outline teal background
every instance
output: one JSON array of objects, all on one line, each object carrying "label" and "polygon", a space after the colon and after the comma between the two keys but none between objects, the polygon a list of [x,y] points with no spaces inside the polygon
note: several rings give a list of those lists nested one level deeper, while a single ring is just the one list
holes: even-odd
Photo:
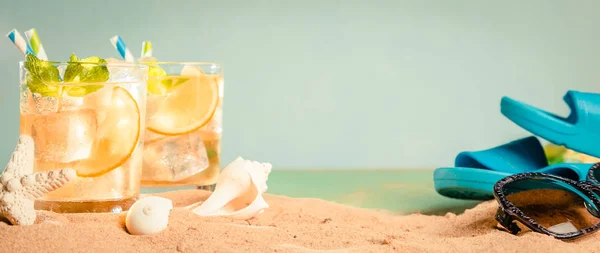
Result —
[{"label": "teal background", "polygon": [[[272,163],[275,170],[298,169],[422,169],[451,165],[457,152],[487,148],[528,134],[499,114],[499,100],[505,94],[562,114],[569,112],[560,100],[566,90],[598,91],[600,58],[600,1],[483,1],[479,0],[365,1],[114,1],[18,1],[0,0],[0,32],[8,33],[13,27],[23,32],[31,28],[37,29],[47,53],[52,60],[67,60],[72,51],[81,56],[118,57],[108,38],[119,33],[137,57],[144,39],[154,43],[154,56],[167,61],[216,61],[224,64],[225,74],[223,161],[227,163],[237,156]],[[0,39],[0,75],[3,79],[0,89],[0,162],[7,162],[18,137],[18,61],[23,59],[8,39]]]}]

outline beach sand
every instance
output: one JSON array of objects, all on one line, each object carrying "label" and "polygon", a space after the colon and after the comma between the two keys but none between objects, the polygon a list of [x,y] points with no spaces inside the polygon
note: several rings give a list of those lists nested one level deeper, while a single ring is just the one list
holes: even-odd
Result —
[{"label": "beach sand", "polygon": [[124,226],[125,214],[60,214],[39,210],[35,226],[12,226],[0,221],[0,252],[485,252],[589,252],[600,251],[600,233],[596,233],[571,242],[563,242],[548,236],[527,231],[515,236],[497,228],[497,224],[493,217],[498,205],[493,201],[485,202],[457,216],[451,213],[441,216],[431,216],[415,214],[401,216],[390,212],[355,208],[321,200],[292,198],[266,194],[265,199],[271,205],[264,213],[248,221],[236,221],[221,217],[200,217],[181,207],[206,199],[210,193],[199,189],[155,194],[171,199],[175,207],[171,212],[168,228],[158,234],[143,236],[128,235]]}]

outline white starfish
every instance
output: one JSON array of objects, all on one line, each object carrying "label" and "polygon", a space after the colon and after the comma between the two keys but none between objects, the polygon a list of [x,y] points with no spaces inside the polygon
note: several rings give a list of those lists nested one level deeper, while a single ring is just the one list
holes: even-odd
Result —
[{"label": "white starfish", "polygon": [[25,135],[20,135],[18,143],[3,173],[0,177],[0,217],[6,217],[13,225],[32,225],[36,218],[34,203],[35,199],[61,187],[76,176],[75,170],[67,169],[40,172],[33,174],[34,156],[34,143],[32,137]]}]

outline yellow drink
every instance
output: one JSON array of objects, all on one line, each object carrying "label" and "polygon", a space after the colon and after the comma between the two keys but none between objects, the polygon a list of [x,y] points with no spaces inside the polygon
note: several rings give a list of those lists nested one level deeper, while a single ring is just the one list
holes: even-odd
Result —
[{"label": "yellow drink", "polygon": [[165,69],[167,73],[178,73],[174,75],[149,76],[146,124],[147,128],[144,138],[144,148],[142,182],[142,186],[149,187],[194,186],[209,186],[215,184],[220,172],[220,160],[222,123],[223,78],[220,68],[213,64],[159,64],[155,65]]},{"label": "yellow drink", "polygon": [[[20,99],[20,134],[29,135],[34,139],[34,172],[71,168],[77,172],[78,177],[61,188],[47,194],[34,202],[36,209],[51,210],[57,212],[119,212],[128,209],[137,199],[139,195],[142,160],[146,90],[145,84],[147,68],[136,65],[126,65],[111,68],[111,79],[103,83],[65,82],[45,84],[56,92],[43,96],[32,91],[27,83],[29,72],[22,68]],[[86,94],[80,91],[93,87],[90,93]],[[60,70],[62,64],[57,64]]]}]

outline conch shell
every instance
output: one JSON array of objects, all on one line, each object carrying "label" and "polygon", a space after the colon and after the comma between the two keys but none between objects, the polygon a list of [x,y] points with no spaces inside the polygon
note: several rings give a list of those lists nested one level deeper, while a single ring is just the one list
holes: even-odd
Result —
[{"label": "conch shell", "polygon": [[215,191],[211,194],[209,198],[199,206],[193,209],[192,212],[201,216],[225,216],[233,218],[246,220],[252,218],[261,213],[269,206],[263,198],[262,193],[266,192],[268,176],[272,169],[272,165],[268,163],[260,163],[255,161],[251,161],[238,157],[224,168],[217,183]]},{"label": "conch shell", "polygon": [[133,204],[128,211],[126,217],[126,227],[129,233],[133,235],[146,235],[158,233],[166,228],[168,224],[168,220],[170,212],[173,208],[172,201],[168,199],[156,196],[149,196],[140,199]]}]

